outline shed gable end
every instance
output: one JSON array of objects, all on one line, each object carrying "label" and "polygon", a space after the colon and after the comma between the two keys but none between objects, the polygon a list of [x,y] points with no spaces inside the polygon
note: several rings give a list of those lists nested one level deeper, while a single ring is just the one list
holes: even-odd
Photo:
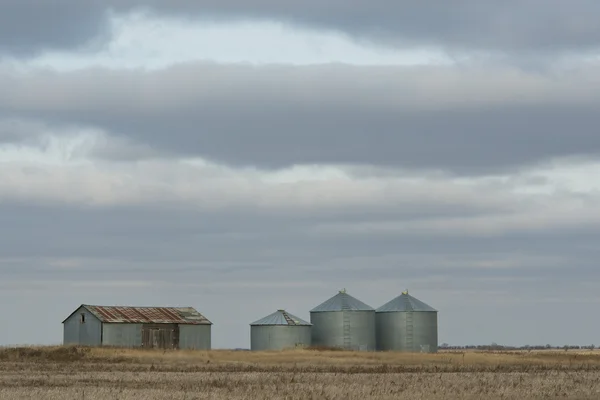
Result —
[{"label": "shed gable end", "polygon": [[80,319],[81,317],[82,312],[85,316],[86,321],[83,322],[85,322],[91,318],[100,323],[103,322],[95,316],[85,305],[81,305],[66,318],[62,322],[64,325],[67,321],[71,321],[73,317],[74,318]]}]

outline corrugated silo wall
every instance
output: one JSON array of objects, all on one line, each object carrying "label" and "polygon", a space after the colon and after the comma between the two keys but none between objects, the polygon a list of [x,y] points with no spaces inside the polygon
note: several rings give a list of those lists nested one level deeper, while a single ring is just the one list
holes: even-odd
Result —
[{"label": "corrugated silo wall", "polygon": [[438,348],[438,333],[437,312],[377,312],[376,317],[377,345],[377,349],[383,351],[427,352],[437,352]]},{"label": "corrugated silo wall", "polygon": [[376,350],[375,311],[333,311],[329,312],[311,312],[312,334],[312,346],[336,347],[351,350],[372,351]]},{"label": "corrugated silo wall", "polygon": [[310,346],[311,342],[311,326],[303,325],[292,326],[278,325],[257,325],[250,328],[251,338],[251,350],[255,351],[266,350],[282,350],[288,348],[293,348],[301,346]]},{"label": "corrugated silo wall", "polygon": [[179,324],[179,349],[188,349],[207,350],[211,349],[211,325],[193,325]]}]

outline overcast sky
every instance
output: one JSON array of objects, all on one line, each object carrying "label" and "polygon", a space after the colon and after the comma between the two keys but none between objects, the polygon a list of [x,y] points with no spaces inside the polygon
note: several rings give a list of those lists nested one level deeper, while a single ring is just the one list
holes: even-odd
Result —
[{"label": "overcast sky", "polygon": [[421,1],[348,1],[202,0],[148,1],[4,0],[0,2],[0,309],[0,345],[62,343],[62,320],[81,304],[195,307],[213,322],[213,347],[249,347],[249,323],[282,308],[308,321],[310,310],[342,289],[375,308],[406,290],[439,311],[439,340],[452,344],[600,344],[600,323],[594,316],[600,306],[600,131],[600,4],[597,0]]}]

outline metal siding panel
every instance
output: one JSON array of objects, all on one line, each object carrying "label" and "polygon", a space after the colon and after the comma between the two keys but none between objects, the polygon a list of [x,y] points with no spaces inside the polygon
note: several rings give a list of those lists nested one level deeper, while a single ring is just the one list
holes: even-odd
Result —
[{"label": "metal siding panel", "polygon": [[350,339],[351,349],[363,351],[376,351],[376,339],[375,316],[374,310],[372,311],[361,311],[357,312],[353,311],[349,312],[344,310],[344,314],[350,314],[350,333],[351,337]]},{"label": "metal siding panel", "polygon": [[383,313],[376,313],[377,346],[378,350],[383,351],[408,351],[405,341],[405,327],[406,323],[405,317],[406,313],[400,312],[387,312]]},{"label": "metal siding panel", "polygon": [[142,328],[142,324],[135,324],[103,323],[103,345],[107,346],[124,347],[128,348],[141,347],[142,343],[141,334]]},{"label": "metal siding panel", "polygon": [[[101,334],[102,324],[94,315],[81,306],[77,311],[70,316],[63,324],[63,340],[64,344],[75,344],[85,346],[101,346]],[[85,317],[85,322],[81,323],[81,317],[82,313]]]},{"label": "metal siding panel", "polygon": [[341,312],[319,312],[310,314],[310,321],[313,325],[312,329],[311,338],[313,346],[338,347],[342,347],[344,341],[342,333],[343,317]]},{"label": "metal siding panel", "polygon": [[381,312],[376,314],[377,340],[377,350],[386,351],[421,352],[437,352],[438,348],[438,335],[437,312]]},{"label": "metal siding panel", "polygon": [[87,310],[83,311],[83,310],[77,314],[85,313],[86,317],[86,322],[81,324],[79,330],[80,344],[88,346],[100,346],[102,343],[102,335],[101,337],[102,324],[94,315],[90,313]]},{"label": "metal siding panel", "polygon": [[376,347],[375,311],[338,311],[336,312],[311,312],[312,334],[312,345],[316,346],[335,347],[344,348],[349,350],[374,351]]},{"label": "metal siding panel", "polygon": [[415,351],[422,352],[434,353],[438,351],[438,329],[437,312],[418,312],[414,314],[414,347]]},{"label": "metal siding panel", "polygon": [[251,339],[251,350],[255,351],[274,350],[280,350],[292,348],[310,346],[311,342],[311,326],[303,325],[274,325],[270,326],[262,325],[256,325],[250,327]]},{"label": "metal siding panel", "polygon": [[179,345],[180,349],[211,350],[211,325],[179,325]]},{"label": "metal siding panel", "polygon": [[74,314],[63,322],[63,345],[72,345],[79,344],[79,314]]}]

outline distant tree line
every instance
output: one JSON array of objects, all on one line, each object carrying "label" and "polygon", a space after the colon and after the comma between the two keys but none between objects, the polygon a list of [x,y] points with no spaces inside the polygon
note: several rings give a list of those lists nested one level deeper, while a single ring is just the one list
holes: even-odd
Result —
[{"label": "distant tree line", "polygon": [[551,350],[549,349],[558,350],[593,350],[597,347],[593,344],[589,345],[575,345],[553,346],[549,344],[543,345],[535,345],[513,346],[500,345],[495,343],[488,345],[475,345],[455,346],[444,343],[439,346],[440,349],[455,350],[497,350],[495,351],[504,350]]}]

